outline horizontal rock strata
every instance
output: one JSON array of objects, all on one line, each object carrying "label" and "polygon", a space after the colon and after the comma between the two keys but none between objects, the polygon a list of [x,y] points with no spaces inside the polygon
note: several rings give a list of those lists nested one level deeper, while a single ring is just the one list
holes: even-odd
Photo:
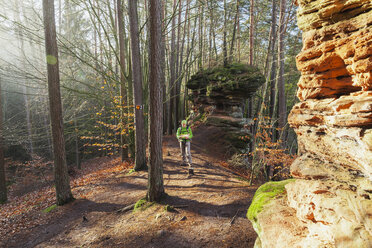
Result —
[{"label": "horizontal rock strata", "polygon": [[[298,25],[303,31],[303,49],[297,57],[297,66],[302,75],[298,83],[298,97],[301,102],[295,105],[287,119],[298,135],[299,158],[291,165],[291,173],[296,180],[285,185],[286,194],[265,206],[257,218],[262,230],[272,230],[273,225],[290,236],[287,241],[284,239],[275,244],[269,242],[275,234],[273,230],[260,235],[255,247],[359,247],[372,248],[372,0],[298,0]],[[277,206],[281,209],[290,208],[282,213],[276,211]],[[293,222],[293,227],[285,223],[286,219]],[[267,222],[272,215],[272,222]]]}]

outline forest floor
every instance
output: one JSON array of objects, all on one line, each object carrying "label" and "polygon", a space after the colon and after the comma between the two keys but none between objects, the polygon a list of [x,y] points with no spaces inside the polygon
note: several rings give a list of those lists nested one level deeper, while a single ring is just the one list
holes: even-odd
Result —
[{"label": "forest floor", "polygon": [[[72,180],[73,193],[77,200],[64,206],[58,207],[48,213],[36,208],[20,215],[3,219],[4,211],[0,210],[0,222],[2,226],[0,246],[7,247],[146,247],[253,247],[257,235],[245,215],[257,186],[251,186],[234,172],[227,168],[221,166],[227,149],[207,137],[217,137],[219,132],[211,127],[200,126],[195,132],[191,148],[195,171],[195,175],[188,179],[187,172],[188,167],[180,165],[181,160],[178,142],[175,137],[164,137],[164,182],[167,195],[160,204],[150,204],[136,211],[119,212],[119,210],[138,201],[146,195],[147,171],[130,173],[130,167],[120,163],[118,158],[103,158],[94,160],[96,164],[101,164],[96,171],[92,171]],[[53,191],[49,190],[48,205],[53,204]],[[31,227],[19,228],[19,222],[29,222]],[[175,206],[174,210],[166,211],[166,205]],[[13,223],[17,223],[17,231],[11,230]],[[4,209],[12,207],[4,204]],[[86,162],[83,167],[89,167]]]}]

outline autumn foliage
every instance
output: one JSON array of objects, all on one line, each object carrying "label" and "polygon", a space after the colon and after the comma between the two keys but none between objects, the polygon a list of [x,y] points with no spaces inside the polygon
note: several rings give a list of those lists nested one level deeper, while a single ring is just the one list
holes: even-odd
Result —
[{"label": "autumn foliage", "polygon": [[262,117],[258,123],[258,127],[254,139],[254,144],[255,146],[253,152],[250,154],[252,158],[252,175],[259,177],[260,175],[265,177],[267,181],[272,179],[279,180],[290,178],[290,166],[295,159],[297,155],[290,154],[287,149],[283,149],[280,140],[276,141],[273,138],[274,135],[273,132],[277,132],[281,135],[282,130],[278,128],[274,128],[271,118],[267,117]]}]

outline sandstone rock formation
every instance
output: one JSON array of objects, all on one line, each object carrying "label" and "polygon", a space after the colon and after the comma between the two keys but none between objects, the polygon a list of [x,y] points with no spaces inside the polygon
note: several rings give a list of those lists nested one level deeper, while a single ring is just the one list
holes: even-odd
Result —
[{"label": "sandstone rock formation", "polygon": [[243,108],[245,101],[257,91],[257,90],[265,81],[264,77],[256,67],[238,63],[234,63],[226,66],[217,67],[199,71],[199,72],[192,76],[186,85],[191,91],[189,95],[189,100],[191,100],[199,115],[196,119],[201,120],[208,126],[215,126],[220,128],[223,133],[220,137],[220,141],[227,142],[226,147],[230,147],[227,152],[231,155],[237,152],[246,152],[247,146],[247,139],[252,136],[249,131],[249,127],[252,123],[251,119],[243,118]]},{"label": "sandstone rock formation", "polygon": [[259,238],[256,243],[256,247],[349,247],[372,248],[372,0],[298,0],[298,25],[303,31],[303,49],[297,57],[297,66],[302,75],[298,84],[298,97],[301,101],[292,110],[288,118],[289,123],[297,133],[300,157],[291,165],[291,172],[296,180],[285,185],[286,193],[270,201],[256,217],[256,225],[260,226]]}]

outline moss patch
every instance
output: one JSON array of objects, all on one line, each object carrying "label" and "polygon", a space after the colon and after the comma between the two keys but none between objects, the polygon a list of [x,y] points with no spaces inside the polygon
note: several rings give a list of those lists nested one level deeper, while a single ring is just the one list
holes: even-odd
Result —
[{"label": "moss patch", "polygon": [[258,214],[262,211],[264,206],[277,196],[284,193],[285,191],[285,185],[289,183],[294,181],[296,179],[290,179],[286,180],[277,182],[269,182],[262,185],[258,188],[252,200],[252,202],[247,212],[247,218],[251,221],[253,226],[255,230],[258,234],[259,235],[260,230],[259,223],[257,223],[257,218]]},{"label": "moss patch", "polygon": [[191,77],[191,79],[185,84],[188,88],[194,91],[198,91],[200,95],[203,91],[203,94],[211,98],[229,98],[229,96],[244,98],[247,98],[253,95],[256,91],[265,81],[265,79],[258,68],[244,64],[238,63],[234,63],[223,66],[201,70]]},{"label": "moss patch", "polygon": [[147,198],[143,198],[141,199],[135,203],[135,205],[133,209],[133,212],[146,210],[148,208],[154,205],[156,203],[154,202],[149,202],[145,199]]},{"label": "moss patch", "polygon": [[42,211],[42,212],[47,213],[48,213],[52,211],[57,208],[57,205],[55,204],[43,210]]},{"label": "moss patch", "polygon": [[133,174],[131,173],[137,172],[133,169],[135,168],[131,169],[127,174],[128,175]]}]

